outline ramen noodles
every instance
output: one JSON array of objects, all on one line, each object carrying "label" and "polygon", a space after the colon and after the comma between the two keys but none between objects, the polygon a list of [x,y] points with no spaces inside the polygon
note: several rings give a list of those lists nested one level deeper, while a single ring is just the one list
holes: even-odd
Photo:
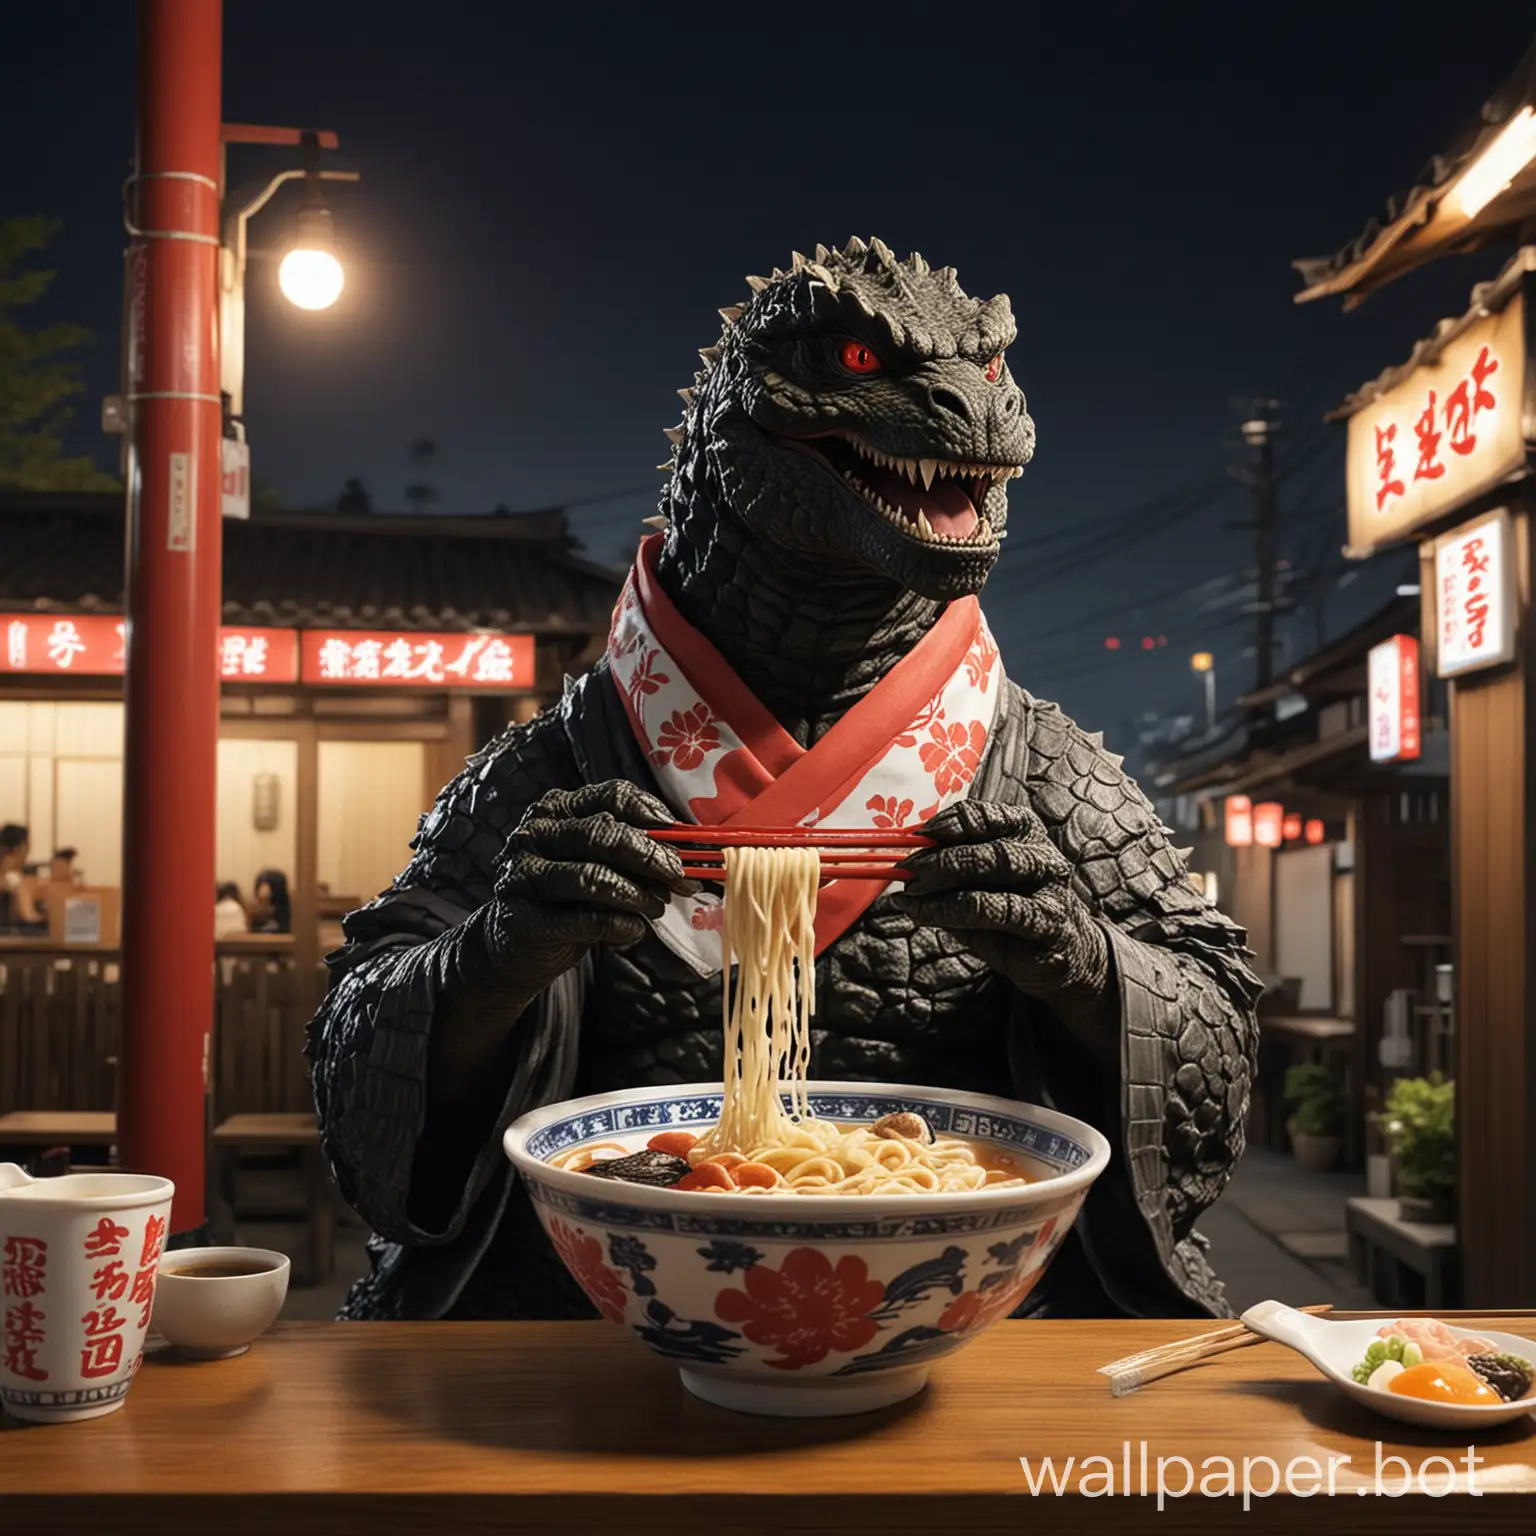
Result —
[{"label": "ramen noodles", "polygon": [[625,1150],[613,1143],[568,1152],[558,1165],[606,1177],[703,1192],[784,1192],[819,1195],[961,1192],[1030,1182],[1024,1167],[1001,1149],[957,1137],[935,1136],[920,1115],[898,1112],[871,1124],[846,1125],[814,1115],[806,1097],[811,1048],[810,1020],[815,1008],[815,915],[821,863],[816,848],[726,847],[723,932],[723,1103],[718,1123],[698,1137],[684,1130],[661,1131],[643,1151],[612,1158],[599,1154]]}]

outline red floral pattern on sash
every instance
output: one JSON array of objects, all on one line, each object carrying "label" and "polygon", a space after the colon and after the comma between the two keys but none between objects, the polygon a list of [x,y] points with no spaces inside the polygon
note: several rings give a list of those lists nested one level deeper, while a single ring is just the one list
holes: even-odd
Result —
[{"label": "red floral pattern on sash", "polygon": [[977,720],[968,725],[957,722],[945,724],[941,716],[929,726],[930,739],[920,747],[920,761],[933,780],[936,790],[941,797],[962,788],[971,781],[979,768],[987,737],[986,727]]},{"label": "red floral pattern on sash", "polygon": [[688,771],[701,765],[708,753],[722,744],[717,724],[707,705],[702,702],[687,711],[675,711],[661,726],[656,737],[656,748],[649,757],[654,766],[663,766],[669,763],[681,770]]}]

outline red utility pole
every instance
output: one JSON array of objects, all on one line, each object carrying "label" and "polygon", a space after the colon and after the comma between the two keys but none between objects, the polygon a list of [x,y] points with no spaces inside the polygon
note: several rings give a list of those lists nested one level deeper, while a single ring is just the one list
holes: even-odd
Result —
[{"label": "red utility pole", "polygon": [[120,1069],[118,1139],[121,1165],[173,1179],[172,1234],[193,1232],[205,1225],[206,1054],[213,1014],[215,819],[219,693],[216,637],[221,605],[221,414],[216,312],[220,217],[222,0],[140,0],[136,175],[130,201],[128,384],[131,442],[128,477],[126,713]]}]

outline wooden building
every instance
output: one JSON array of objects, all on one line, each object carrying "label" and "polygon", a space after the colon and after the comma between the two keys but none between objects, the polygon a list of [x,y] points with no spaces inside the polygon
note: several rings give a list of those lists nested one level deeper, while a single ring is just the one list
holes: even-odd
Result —
[{"label": "wooden building", "polygon": [[1536,875],[1529,810],[1535,796],[1536,660],[1528,617],[1532,578],[1530,445],[1536,438],[1536,369],[1532,369],[1536,260],[1536,50],[1533,46],[1458,143],[1430,159],[1419,179],[1332,256],[1295,262],[1305,285],[1299,302],[1333,295],[1352,308],[1388,281],[1453,253],[1486,252],[1482,270],[1496,274],[1474,288],[1466,311],[1443,320],[1403,359],[1346,399],[1330,418],[1348,423],[1349,553],[1363,559],[1392,544],[1418,543],[1424,576],[1423,665],[1427,675],[1446,680],[1449,698],[1459,1160],[1457,1218],[1466,1305],[1528,1305],[1536,1294]]},{"label": "wooden building", "polygon": [[[217,1013],[225,1025],[211,1073],[219,1114],[309,1108],[299,1035],[323,985],[322,953],[339,939],[339,917],[383,889],[407,861],[418,817],[465,759],[514,720],[528,718],[602,652],[622,575],[584,558],[561,512],[469,518],[279,514],[225,522],[217,875],[250,896],[257,871],[274,868],[288,875],[292,900],[292,934],[256,935],[220,942]],[[0,821],[29,825],[34,860],[69,844],[89,886],[118,886],[121,852],[124,523],[122,495],[0,495]],[[110,1111],[116,1023],[117,954],[108,936],[88,948],[36,938],[0,938],[0,1117],[18,1110]]]},{"label": "wooden building", "polygon": [[[1373,763],[1368,748],[1368,657],[1383,642],[1418,629],[1419,600],[1402,596],[1238,702],[1238,719],[1225,737],[1154,765],[1151,784],[1158,797],[1188,796],[1201,807],[1192,867],[1216,874],[1218,904],[1247,929],[1258,972],[1275,983],[1277,995],[1263,1011],[1267,1044],[1260,1081],[1261,1135],[1278,1143],[1279,1075],[1288,1053],[1328,1057],[1340,1066],[1352,1106],[1346,1146],[1354,1162],[1362,1153],[1367,1090],[1386,1086],[1380,1044],[1396,1011],[1405,1009],[1418,1071],[1448,1063],[1447,1019],[1436,1003],[1435,967],[1451,960],[1449,746],[1444,720],[1431,708],[1425,713],[1421,755],[1409,762]],[[1267,847],[1253,837],[1252,807],[1280,805],[1280,843]],[[1227,804],[1248,805],[1250,825],[1234,847],[1227,840]]]}]

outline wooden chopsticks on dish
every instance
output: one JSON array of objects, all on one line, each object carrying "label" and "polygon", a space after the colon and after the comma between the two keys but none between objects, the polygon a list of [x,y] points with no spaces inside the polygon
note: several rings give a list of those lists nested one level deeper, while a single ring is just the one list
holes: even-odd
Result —
[{"label": "wooden chopsticks on dish", "polygon": [[724,877],[723,848],[730,846],[786,847],[815,847],[821,850],[821,881],[847,879],[900,881],[907,872],[894,860],[906,852],[931,845],[931,840],[917,833],[894,831],[887,832],[841,829],[716,827],[708,828],[680,824],[650,832],[651,837],[660,842],[678,845],[687,878],[721,882]]},{"label": "wooden chopsticks on dish", "polygon": [[[1261,1342],[1261,1336],[1250,1331],[1239,1322],[1128,1356],[1099,1368],[1100,1373],[1109,1376],[1112,1396],[1121,1396],[1133,1392],[1146,1383],[1191,1367],[1220,1354]],[[1316,1315],[1332,1313],[1329,1303],[1304,1307],[1297,1310]]]}]

